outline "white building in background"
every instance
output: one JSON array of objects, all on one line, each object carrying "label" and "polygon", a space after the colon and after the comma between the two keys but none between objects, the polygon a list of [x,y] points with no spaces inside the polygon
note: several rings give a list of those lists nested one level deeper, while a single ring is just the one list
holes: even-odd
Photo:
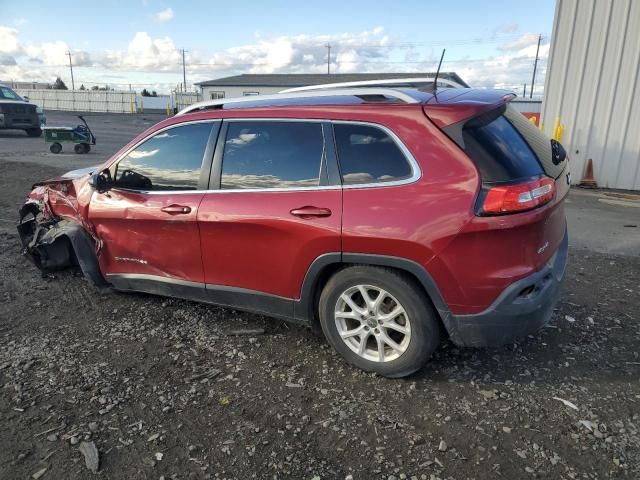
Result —
[{"label": "white building in background", "polygon": [[546,75],[542,113],[542,120],[545,132],[551,136],[557,118],[565,127],[562,141],[570,157],[573,181],[578,183],[583,175],[588,160],[592,158],[596,182],[602,187],[640,190],[640,0],[557,0],[549,62]]},{"label": "white building in background", "polygon": [[[339,74],[245,74],[222,78],[196,83],[201,89],[203,100],[239,97],[250,95],[275,94],[285,89],[315,85],[333,83],[374,80],[415,77],[433,77],[435,72],[429,73],[367,73]],[[452,80],[464,86],[468,86],[455,72],[440,72],[440,78]]]}]

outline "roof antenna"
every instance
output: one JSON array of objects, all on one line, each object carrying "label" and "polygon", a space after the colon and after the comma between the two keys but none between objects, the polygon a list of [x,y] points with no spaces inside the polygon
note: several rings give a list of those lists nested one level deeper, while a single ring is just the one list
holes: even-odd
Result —
[{"label": "roof antenna", "polygon": [[434,79],[433,83],[434,87],[434,90],[437,90],[437,82],[440,70],[445,53],[446,49],[443,49],[436,73]]}]

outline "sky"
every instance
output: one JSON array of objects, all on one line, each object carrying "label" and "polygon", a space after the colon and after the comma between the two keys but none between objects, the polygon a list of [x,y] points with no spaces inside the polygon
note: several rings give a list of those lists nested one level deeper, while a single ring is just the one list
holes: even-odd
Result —
[{"label": "sky", "polygon": [[76,86],[108,85],[114,89],[144,88],[165,94],[182,83],[182,49],[186,49],[185,58],[188,89],[199,81],[244,73],[327,73],[327,43],[331,46],[330,69],[332,73],[372,72],[435,72],[442,49],[446,49],[442,70],[456,72],[473,87],[513,88],[521,96],[524,83],[531,84],[538,35],[542,35],[535,94],[542,93],[555,6],[554,0],[534,0],[377,1],[371,0],[275,1],[190,1],[154,0],[57,2],[33,1],[0,0],[0,81],[53,81],[58,75],[71,87],[67,52],[71,52]]}]

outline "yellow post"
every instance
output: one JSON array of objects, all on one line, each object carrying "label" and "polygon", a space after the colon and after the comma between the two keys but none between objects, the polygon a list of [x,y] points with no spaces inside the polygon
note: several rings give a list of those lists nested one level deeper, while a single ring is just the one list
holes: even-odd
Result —
[{"label": "yellow post", "polygon": [[144,110],[142,96],[140,99],[140,113],[143,113]]},{"label": "yellow post", "polygon": [[166,112],[167,116],[170,116],[170,105],[171,104],[167,103]]},{"label": "yellow post", "polygon": [[130,113],[135,113],[134,110],[134,102],[132,98],[130,101]]},{"label": "yellow post", "polygon": [[529,122],[533,124],[534,125],[536,125],[536,120],[535,116],[531,116],[530,118],[529,116]]}]

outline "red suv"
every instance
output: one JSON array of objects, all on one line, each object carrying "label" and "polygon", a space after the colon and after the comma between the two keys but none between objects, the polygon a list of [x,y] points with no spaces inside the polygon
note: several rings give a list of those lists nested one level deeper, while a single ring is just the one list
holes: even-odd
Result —
[{"label": "red suv", "polygon": [[35,185],[20,213],[19,230],[26,252],[39,267],[48,271],[76,265],[96,284],[223,305],[321,327],[328,341],[347,361],[363,369],[391,377],[406,376],[423,366],[446,333],[459,346],[482,346],[506,343],[535,331],[550,320],[567,261],[567,233],[563,201],[570,187],[566,155],[560,144],[547,138],[509,103],[515,95],[504,91],[463,88],[387,88],[379,87],[332,88],[198,103],[148,129],[93,172],[78,171]]}]

